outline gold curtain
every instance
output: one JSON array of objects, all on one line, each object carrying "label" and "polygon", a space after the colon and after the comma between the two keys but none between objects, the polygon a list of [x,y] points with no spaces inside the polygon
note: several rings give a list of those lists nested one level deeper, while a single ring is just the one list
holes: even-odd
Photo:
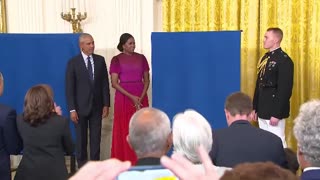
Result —
[{"label": "gold curtain", "polygon": [[301,104],[311,99],[320,97],[320,33],[320,0],[216,0],[163,0],[163,30],[167,32],[186,31],[209,31],[232,30],[242,30],[241,45],[241,90],[246,93],[253,96],[257,71],[256,66],[259,58],[267,51],[262,48],[263,37],[265,32],[268,27],[280,27],[284,32],[284,38],[281,46],[289,55],[292,59],[295,65],[293,94],[291,100],[291,115],[286,121],[286,137],[288,146],[296,150],[296,143],[292,131],[294,118],[297,114]]},{"label": "gold curtain", "polygon": [[6,16],[6,5],[5,0],[0,0],[0,33],[4,33],[7,32]]}]

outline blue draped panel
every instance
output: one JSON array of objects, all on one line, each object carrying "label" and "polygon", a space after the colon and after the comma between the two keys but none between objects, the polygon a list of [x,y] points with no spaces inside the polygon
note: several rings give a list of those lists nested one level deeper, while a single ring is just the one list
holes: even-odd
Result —
[{"label": "blue draped panel", "polygon": [[24,95],[31,86],[42,83],[48,84],[54,89],[56,103],[62,107],[63,114],[68,117],[69,115],[66,104],[65,91],[65,71],[68,60],[80,52],[78,45],[78,40],[79,34],[0,34],[0,70],[3,74],[5,79],[5,90],[3,95],[0,99],[1,103],[9,105],[17,110],[18,114],[22,112],[23,108]]},{"label": "blue draped panel", "polygon": [[152,33],[152,100],[153,106],[165,111],[171,119],[177,113],[185,110],[191,108],[196,110],[206,117],[213,129],[227,127],[224,112],[224,102],[226,97],[232,92],[240,90],[240,43],[241,31],[224,31],[220,32],[188,32],[166,33]]}]

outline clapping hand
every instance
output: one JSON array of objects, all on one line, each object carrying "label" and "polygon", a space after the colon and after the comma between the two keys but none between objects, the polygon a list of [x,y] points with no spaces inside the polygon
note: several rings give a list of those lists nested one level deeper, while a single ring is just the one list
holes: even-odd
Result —
[{"label": "clapping hand", "polygon": [[56,103],[54,103],[54,110],[58,115],[62,115],[62,111],[60,106],[56,105]]},{"label": "clapping hand", "polygon": [[129,169],[131,167],[131,163],[127,161],[125,162],[115,159],[107,159],[109,160],[99,161],[91,161],[86,164],[81,168],[79,170],[76,174],[69,179],[70,180],[84,180],[82,179],[89,180],[111,180],[116,179],[116,178],[120,173],[125,171]]}]

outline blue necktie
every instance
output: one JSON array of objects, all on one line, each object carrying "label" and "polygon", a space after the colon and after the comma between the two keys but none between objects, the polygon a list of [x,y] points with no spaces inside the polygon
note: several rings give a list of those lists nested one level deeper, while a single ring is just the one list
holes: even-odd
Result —
[{"label": "blue necktie", "polygon": [[88,56],[87,59],[87,67],[90,80],[94,81],[92,80],[94,80],[93,74],[93,70],[92,65],[90,60],[90,56]]}]

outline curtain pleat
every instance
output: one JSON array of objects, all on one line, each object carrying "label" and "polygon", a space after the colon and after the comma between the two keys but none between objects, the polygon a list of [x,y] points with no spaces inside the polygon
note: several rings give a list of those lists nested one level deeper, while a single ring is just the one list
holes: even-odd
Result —
[{"label": "curtain pleat", "polygon": [[280,27],[284,33],[284,37],[281,46],[288,54],[292,59],[295,65],[293,93],[291,99],[291,115],[286,121],[286,139],[289,147],[296,149],[296,142],[292,130],[294,122],[293,121],[297,114],[301,104],[311,99],[320,98],[320,33],[320,1],[316,0],[289,0],[287,1],[279,0],[181,0],[163,0],[162,8],[163,10],[163,30],[167,32],[192,31],[209,31],[232,30],[242,30],[241,55],[241,90],[246,93],[252,96],[254,91],[257,71],[256,66],[259,59],[266,51],[262,47],[263,37],[267,28],[272,27]]}]

